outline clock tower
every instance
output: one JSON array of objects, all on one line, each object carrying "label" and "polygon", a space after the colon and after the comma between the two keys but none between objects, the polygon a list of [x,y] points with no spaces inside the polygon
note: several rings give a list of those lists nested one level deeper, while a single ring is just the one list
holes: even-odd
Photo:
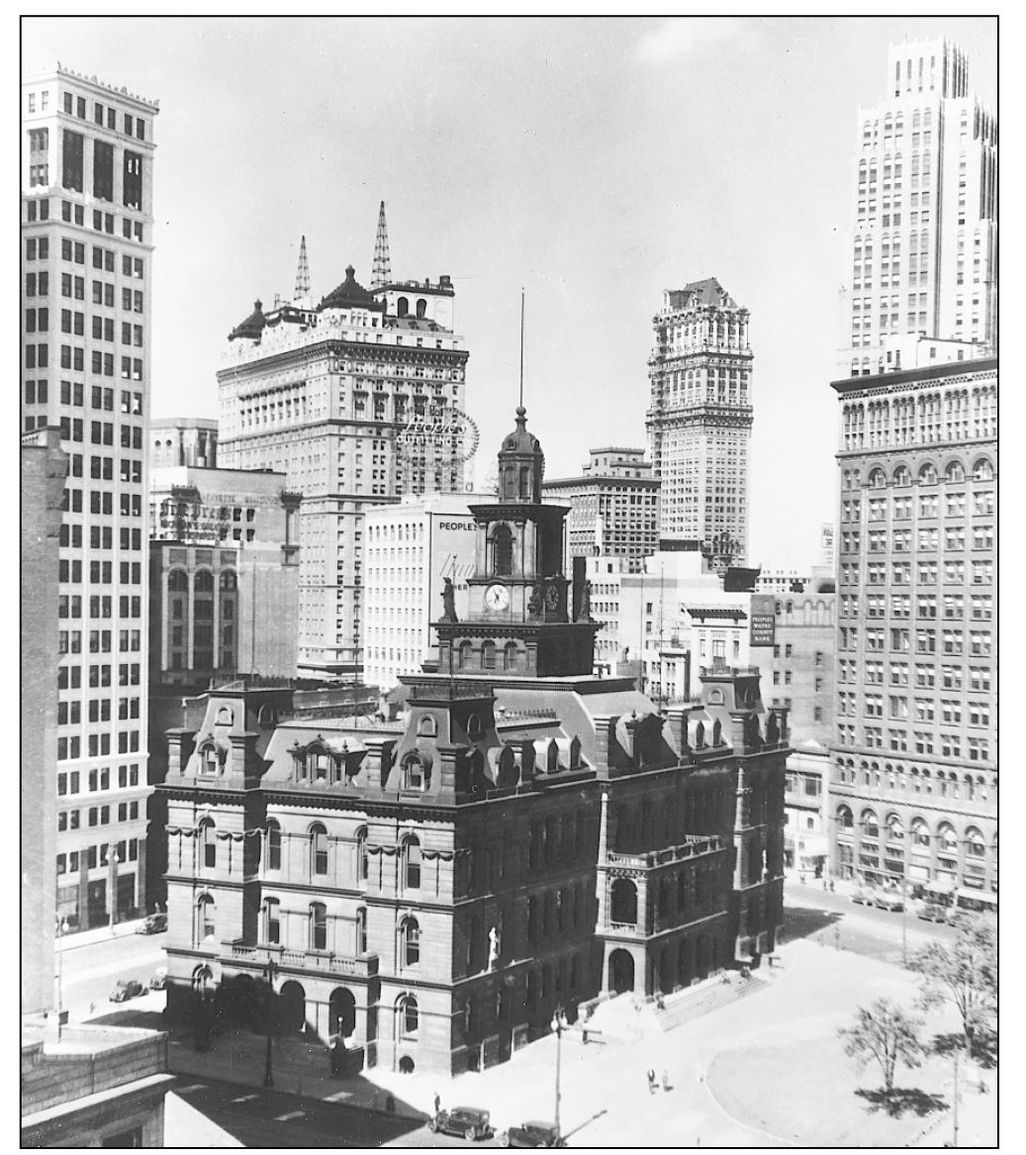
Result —
[{"label": "clock tower", "polygon": [[570,582],[563,571],[563,524],[570,507],[541,503],[544,457],[539,440],[526,430],[526,412],[522,405],[516,411],[516,428],[504,438],[498,457],[498,503],[469,507],[476,524],[475,573],[469,580],[469,619],[459,623],[449,611],[435,626],[440,641],[439,672],[469,674],[503,673],[514,676],[545,677],[592,674],[595,636],[600,626],[589,618],[587,597],[574,597],[571,604],[582,606],[577,621],[570,620]]}]

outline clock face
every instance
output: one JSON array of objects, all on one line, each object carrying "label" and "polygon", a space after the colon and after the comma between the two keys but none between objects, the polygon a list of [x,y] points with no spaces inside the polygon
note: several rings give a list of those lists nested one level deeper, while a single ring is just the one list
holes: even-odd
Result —
[{"label": "clock face", "polygon": [[502,584],[497,583],[488,586],[485,591],[484,599],[486,607],[491,610],[498,611],[504,610],[508,607],[510,600],[509,590]]}]

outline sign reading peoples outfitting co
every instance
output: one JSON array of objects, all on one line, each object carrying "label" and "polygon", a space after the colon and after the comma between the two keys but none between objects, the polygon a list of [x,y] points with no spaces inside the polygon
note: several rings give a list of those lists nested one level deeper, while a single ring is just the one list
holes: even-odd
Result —
[{"label": "sign reading peoples outfitting co", "polygon": [[422,414],[415,414],[395,436],[395,445],[404,458],[412,458],[431,453],[437,458],[445,457],[455,462],[465,462],[475,454],[479,441],[479,430],[474,420],[458,408],[434,405]]}]

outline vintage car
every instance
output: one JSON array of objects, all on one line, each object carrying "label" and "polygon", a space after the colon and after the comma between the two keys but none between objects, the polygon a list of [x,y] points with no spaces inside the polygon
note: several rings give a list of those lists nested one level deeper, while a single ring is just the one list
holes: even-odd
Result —
[{"label": "vintage car", "polygon": [[507,1147],[540,1148],[564,1147],[565,1143],[554,1123],[532,1121],[510,1128],[499,1135],[500,1146]]},{"label": "vintage car", "polygon": [[941,923],[947,923],[949,920],[949,910],[945,905],[934,903],[925,903],[917,913],[917,917],[924,920]]},{"label": "vintage car", "polygon": [[863,888],[856,888],[851,895],[851,902],[858,904],[873,905],[874,901],[874,896],[873,892]]},{"label": "vintage car", "polygon": [[168,976],[167,967],[159,967],[150,978],[148,983],[149,989],[154,991],[166,989]]},{"label": "vintage car", "polygon": [[873,904],[880,909],[892,911],[902,911],[904,908],[904,899],[900,892],[889,890],[876,893]]},{"label": "vintage car", "polygon": [[120,1003],[139,996],[144,993],[144,988],[142,983],[134,978],[127,980],[119,980],[114,990],[109,997],[111,1002]]},{"label": "vintage car", "polygon": [[149,915],[136,929],[134,933],[147,935],[165,932],[167,929],[167,915],[163,913]]},{"label": "vintage car", "polygon": [[490,1116],[488,1111],[472,1107],[459,1106],[447,1111],[442,1109],[430,1120],[428,1126],[431,1131],[461,1135],[468,1141],[491,1137],[492,1131],[489,1120]]}]

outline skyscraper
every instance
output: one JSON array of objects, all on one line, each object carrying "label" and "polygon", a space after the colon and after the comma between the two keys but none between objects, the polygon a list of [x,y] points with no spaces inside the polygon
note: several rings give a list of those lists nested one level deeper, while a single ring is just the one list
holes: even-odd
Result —
[{"label": "skyscraper", "polygon": [[908,333],[979,343],[988,354],[997,351],[997,129],[995,117],[983,107],[969,89],[967,60],[961,49],[940,39],[892,46],[889,52],[886,99],[875,107],[859,109],[856,212],[846,313],[851,328],[842,340],[841,374],[864,375],[895,367],[894,339]]},{"label": "skyscraper", "polygon": [[653,318],[654,348],[649,360],[651,399],[646,421],[650,454],[656,476],[660,481],[660,538],[701,540],[708,550],[742,563],[747,553],[748,529],[747,467],[752,415],[750,384],[753,357],[748,340],[748,310],[738,305],[713,277],[664,292],[663,309]]},{"label": "skyscraper", "polygon": [[[462,416],[467,351],[453,329],[454,290],[448,275],[433,283],[388,281],[370,292],[357,282],[350,264],[341,283],[317,304],[306,288],[308,272],[297,278],[297,297],[264,313],[259,300],[252,314],[232,331],[218,380],[220,392],[219,465],[235,469],[273,469],[287,474],[287,488],[303,494],[300,550],[299,667],[310,674],[359,674],[363,664],[363,513],[366,506],[386,503],[404,494],[463,491],[464,436],[471,427]],[[378,251],[387,251],[382,209],[378,231]],[[308,270],[305,244],[300,257],[300,271]],[[387,259],[377,267],[387,275]]]},{"label": "skyscraper", "polygon": [[70,461],[59,529],[57,715],[57,914],[75,931],[145,906],[146,769],[147,615],[145,539],[147,415],[149,410],[153,128],[158,104],[59,66],[23,82],[22,219],[22,386],[23,430],[55,426]]}]

